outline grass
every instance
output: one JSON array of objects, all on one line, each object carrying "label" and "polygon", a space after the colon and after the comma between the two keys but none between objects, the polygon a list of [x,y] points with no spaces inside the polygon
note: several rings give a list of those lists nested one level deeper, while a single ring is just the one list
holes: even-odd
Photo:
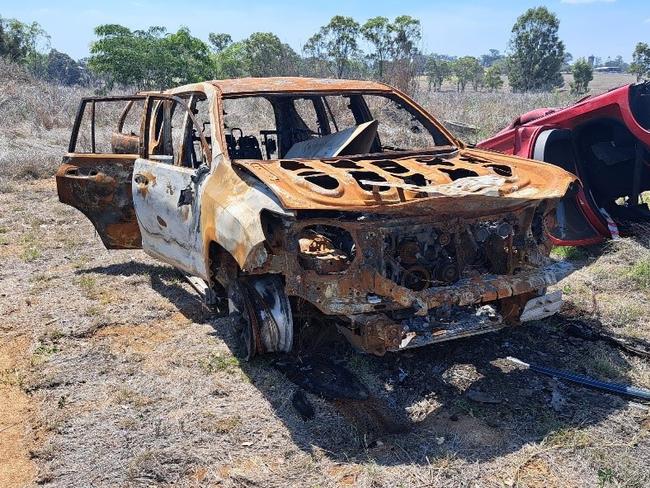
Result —
[{"label": "grass", "polygon": [[578,261],[586,259],[588,257],[588,253],[584,248],[571,246],[561,246],[553,248],[551,252],[551,256],[557,259],[561,259],[573,261]]},{"label": "grass", "polygon": [[208,374],[212,374],[220,372],[232,373],[240,369],[240,364],[238,359],[235,356],[217,352],[212,353],[206,358],[200,361],[201,368]]},{"label": "grass", "polygon": [[77,279],[77,284],[87,298],[93,298],[96,294],[97,281],[95,277],[88,275],[84,275]]},{"label": "grass", "polygon": [[[89,275],[83,275],[75,280],[77,285],[81,290],[83,296],[90,300],[96,301],[103,305],[114,303],[118,296],[118,291],[110,287],[105,286],[98,281],[96,277]],[[101,310],[90,307],[87,311],[87,313],[99,312]]]},{"label": "grass", "polygon": [[8,368],[6,369],[0,370],[0,385],[13,386],[21,388],[25,385],[25,377],[23,371],[17,368]]},{"label": "grass", "polygon": [[53,355],[59,352],[59,347],[55,344],[40,343],[36,348],[32,354],[30,362],[33,367],[38,366],[45,362]]},{"label": "grass", "polygon": [[28,263],[35,261],[42,257],[42,252],[38,247],[30,245],[25,247],[22,251],[20,255],[20,259]]},{"label": "grass", "polygon": [[576,428],[561,428],[548,434],[544,440],[543,444],[549,446],[567,448],[579,448],[588,446],[592,441],[589,435],[586,431]]},{"label": "grass", "polygon": [[650,257],[641,260],[632,265],[629,270],[625,273],[628,278],[633,282],[640,288],[644,290],[650,288]]},{"label": "grass", "polygon": [[229,416],[215,420],[209,428],[214,432],[220,434],[226,434],[234,430],[242,424],[241,418],[237,415],[232,415],[234,416]]}]

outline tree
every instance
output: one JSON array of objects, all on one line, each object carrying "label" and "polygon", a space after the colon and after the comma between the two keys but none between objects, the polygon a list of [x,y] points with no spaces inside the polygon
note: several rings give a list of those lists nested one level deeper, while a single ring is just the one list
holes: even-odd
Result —
[{"label": "tree", "polygon": [[351,59],[359,53],[358,40],[360,33],[360,25],[352,18],[338,15],[333,17],[327,25],[320,28],[319,32],[317,33],[308,40],[303,49],[308,55],[318,59],[321,59],[334,66],[334,73],[337,78],[341,78],[350,71]]},{"label": "tree", "polygon": [[558,38],[559,21],[556,15],[552,13],[545,7],[530,8],[521,16],[517,20],[512,29],[512,35],[510,43],[511,54],[508,60],[508,76],[511,87],[516,91],[549,90],[563,85],[563,81],[560,71],[565,54],[564,43]]},{"label": "tree", "polygon": [[402,90],[409,91],[415,88],[414,81],[416,73],[416,67],[415,60],[418,54],[417,45],[421,38],[421,30],[420,21],[411,17],[406,15],[395,17],[395,19],[390,28],[393,34],[394,40],[393,60],[391,64],[391,73],[390,82]]},{"label": "tree", "polygon": [[169,86],[175,84],[182,84],[206,80],[212,76],[212,64],[209,56],[210,52],[209,48],[205,42],[191,35],[190,30],[186,27],[181,27],[176,33],[168,34],[161,39],[159,50],[160,54],[160,59],[164,59],[164,66],[167,76],[159,76],[158,78],[164,80],[160,86]]},{"label": "tree", "polygon": [[629,72],[636,75],[637,81],[650,78],[650,46],[646,43],[639,42],[636,47],[632,57],[632,62],[629,67]]},{"label": "tree", "polygon": [[503,85],[503,80],[501,77],[502,72],[498,65],[493,65],[485,69],[485,72],[483,82],[484,86],[487,87],[490,92],[498,91]]},{"label": "tree", "polygon": [[244,42],[236,42],[229,45],[219,52],[215,53],[213,60],[215,72],[216,79],[235,78],[249,75],[246,71],[246,56]]},{"label": "tree", "polygon": [[441,56],[434,54],[429,57],[425,67],[425,71],[429,81],[429,87],[434,89],[434,91],[440,91],[444,80],[450,77],[452,73],[452,64],[449,60],[445,59]]},{"label": "tree", "polygon": [[573,81],[570,84],[572,93],[578,95],[587,93],[589,82],[593,80],[593,69],[592,67],[585,58],[579,58],[572,66]]},{"label": "tree", "polygon": [[247,39],[229,44],[222,49],[216,51],[212,56],[214,71],[217,78],[233,78],[245,76],[265,77],[274,76],[285,76],[297,74],[300,62],[300,58],[290,46],[284,43],[273,33],[256,32],[250,35]]},{"label": "tree", "polygon": [[245,68],[250,76],[263,77],[297,74],[298,56],[288,44],[283,44],[279,38],[273,33],[262,33],[258,32],[253,34],[243,42]]},{"label": "tree", "polygon": [[390,22],[387,17],[378,16],[367,20],[365,24],[361,27],[361,33],[366,40],[374,47],[374,53],[370,54],[370,58],[374,60],[376,64],[378,72],[378,78],[382,80],[384,73],[384,64],[389,57],[394,48],[394,41]]},{"label": "tree", "polygon": [[499,50],[495,49],[489,49],[488,54],[481,55],[481,65],[486,68],[492,66],[496,63],[504,59],[505,57]]},{"label": "tree", "polygon": [[394,41],[395,59],[411,59],[417,52],[416,44],[421,40],[421,25],[419,20],[407,15],[403,15],[395,18],[394,22],[390,25],[390,29],[393,33],[394,37]]},{"label": "tree", "polygon": [[43,54],[39,53],[31,56],[27,66],[31,73],[38,78],[65,85],[76,85],[85,84],[90,80],[87,73],[83,66],[68,55],[53,49],[47,54]]},{"label": "tree", "polygon": [[182,84],[200,81],[209,77],[212,71],[212,64],[210,59],[208,46],[201,40],[192,36],[186,26],[169,35],[163,27],[154,26],[145,31],[141,30],[132,31],[125,27],[115,24],[97,26],[95,32],[99,39],[91,44],[91,56],[88,63],[93,72],[104,77],[109,89],[116,83],[141,89],[164,88],[174,84]]},{"label": "tree", "polygon": [[209,41],[212,46],[213,50],[218,53],[222,51],[232,44],[232,38],[229,34],[223,33],[209,33]]},{"label": "tree", "polygon": [[452,69],[457,81],[457,91],[464,92],[468,83],[473,85],[474,90],[477,90],[481,84],[483,76],[483,69],[478,59],[472,56],[465,56],[455,60],[452,64]]},{"label": "tree", "polygon": [[29,24],[21,22],[15,19],[5,19],[0,16],[0,56],[5,57],[14,62],[21,63],[25,62],[30,56],[38,52],[38,46],[39,42],[49,43],[49,37],[36,21]]}]

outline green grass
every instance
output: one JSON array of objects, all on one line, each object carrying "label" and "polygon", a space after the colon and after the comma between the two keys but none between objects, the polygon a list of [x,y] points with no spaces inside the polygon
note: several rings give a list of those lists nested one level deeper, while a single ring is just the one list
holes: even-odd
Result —
[{"label": "green grass", "polygon": [[646,258],[641,260],[640,260],[630,267],[626,274],[629,279],[630,279],[638,286],[642,289],[646,289],[650,288],[650,258]]},{"label": "green grass", "polygon": [[39,246],[39,239],[35,232],[28,232],[21,236],[20,241],[22,245],[22,251],[20,255],[20,259],[26,262],[32,262],[38,259],[43,255]]},{"label": "green grass", "polygon": [[31,365],[36,366],[41,364],[45,362],[54,354],[59,353],[59,348],[54,344],[45,344],[41,343],[34,351],[31,358]]},{"label": "green grass", "polygon": [[79,278],[76,281],[84,296],[89,299],[93,299],[97,298],[97,281],[95,277],[87,275],[84,275]]},{"label": "green grass", "polygon": [[240,365],[239,361],[236,357],[214,352],[200,362],[202,369],[208,374],[219,372],[232,372],[238,369]]},{"label": "green grass", "polygon": [[19,258],[25,262],[33,262],[43,256],[39,248],[35,246],[25,246]]},{"label": "green grass", "polygon": [[556,247],[551,251],[551,256],[558,259],[562,259],[572,261],[582,260],[587,258],[588,254],[583,248],[571,246],[562,246]]},{"label": "green grass", "polygon": [[598,487],[603,488],[608,485],[614,484],[615,478],[614,471],[610,468],[600,468],[597,473],[598,481]]},{"label": "green grass", "polygon": [[549,433],[544,440],[544,444],[550,446],[555,446],[569,448],[583,447],[590,444],[591,440],[587,432],[584,431],[577,428],[563,427]]}]

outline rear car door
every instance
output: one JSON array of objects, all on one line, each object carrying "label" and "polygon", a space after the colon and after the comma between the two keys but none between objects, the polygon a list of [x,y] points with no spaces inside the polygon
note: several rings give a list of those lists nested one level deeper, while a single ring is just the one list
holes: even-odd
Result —
[{"label": "rear car door", "polygon": [[143,121],[144,96],[127,97],[95,97],[82,99],[75,121],[67,153],[56,175],[57,188],[60,201],[78,209],[92,222],[104,245],[109,249],[137,249],[141,247],[141,236],[135,213],[132,197],[131,185],[134,162],[139,157],[141,128]]},{"label": "rear car door", "polygon": [[208,102],[206,96],[198,91],[175,96],[165,95],[153,95],[148,97],[145,106],[144,155],[135,162],[133,176],[132,195],[142,238],[142,248],[150,255],[195,276],[207,278],[200,227],[200,191],[209,172],[211,155]]}]

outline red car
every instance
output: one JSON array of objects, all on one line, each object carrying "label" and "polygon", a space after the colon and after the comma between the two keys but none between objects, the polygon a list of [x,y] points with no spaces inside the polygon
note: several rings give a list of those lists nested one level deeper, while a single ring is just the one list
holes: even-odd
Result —
[{"label": "red car", "polygon": [[493,137],[477,144],[481,148],[547,162],[561,167],[577,175],[582,183],[582,188],[573,195],[567,196],[558,207],[556,221],[549,226],[552,241],[557,245],[589,245],[621,234],[630,234],[634,224],[650,224],[650,212],[647,195],[650,190],[650,82],[621,86],[598,96],[587,97],[564,109],[548,108],[538,109],[522,115]]}]

